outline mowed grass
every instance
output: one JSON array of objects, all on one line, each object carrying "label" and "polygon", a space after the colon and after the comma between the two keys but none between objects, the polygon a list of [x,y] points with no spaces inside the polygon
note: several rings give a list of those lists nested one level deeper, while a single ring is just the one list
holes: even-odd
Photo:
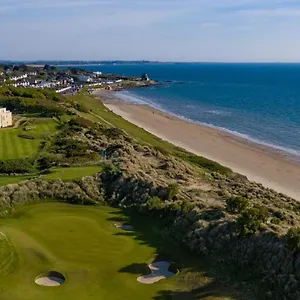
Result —
[{"label": "mowed grass", "polygon": [[[9,253],[12,259],[6,261],[5,269],[0,267],[0,300],[30,300],[34,299],[53,300],[82,300],[167,299],[173,299],[172,294],[183,299],[226,300],[243,299],[233,295],[229,288],[214,283],[208,279],[204,265],[178,246],[174,247],[161,236],[161,228],[150,218],[138,215],[129,218],[124,216],[120,210],[104,207],[87,207],[56,203],[44,203],[24,206],[18,217],[0,220],[0,231],[8,237],[9,241],[0,252],[0,262],[5,261]],[[136,281],[137,277],[143,274],[141,266],[152,261],[156,256],[163,252],[165,257],[171,260],[179,260],[182,266],[180,274],[170,279],[164,280],[152,285],[144,285]],[[59,287],[42,287],[35,284],[34,280],[37,275],[50,270],[55,270],[64,274],[66,278],[65,284]],[[121,218],[128,221],[134,226],[135,232],[125,232],[115,227],[114,223]],[[190,289],[188,283],[191,278],[194,287],[198,284],[200,288],[195,299],[184,290]]]},{"label": "mowed grass", "polygon": [[[27,125],[20,126],[19,128],[15,129],[7,128],[9,129],[0,129],[0,160],[16,159],[21,158],[30,157],[36,154],[42,141],[48,136],[53,133],[57,130],[58,123],[51,119],[48,118],[44,119],[35,119],[34,123],[31,123]],[[33,135],[36,139],[31,140],[18,137],[19,134],[26,134]],[[26,131],[23,130],[24,126],[32,127],[32,130]]]},{"label": "mowed grass", "polygon": [[27,175],[29,176],[0,176],[0,187],[5,185],[17,183],[22,181],[27,180],[34,178],[34,176],[33,176]]},{"label": "mowed grass", "polygon": [[[96,166],[77,167],[67,168],[55,168],[51,169],[51,173],[44,176],[44,179],[49,180],[54,180],[59,178],[65,181],[76,180],[83,178],[81,177],[90,176],[100,172],[102,168],[100,166],[94,165]],[[1,180],[0,183],[1,185]]]}]

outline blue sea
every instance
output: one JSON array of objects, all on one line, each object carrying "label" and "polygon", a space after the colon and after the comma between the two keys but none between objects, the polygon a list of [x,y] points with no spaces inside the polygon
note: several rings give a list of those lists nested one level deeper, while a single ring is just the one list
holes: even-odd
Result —
[{"label": "blue sea", "polygon": [[173,114],[190,121],[221,129],[255,142],[270,146],[300,158],[300,64],[211,64],[207,63],[187,64],[176,64],[112,65],[85,66],[89,70],[126,75],[139,76],[143,73],[147,73],[151,79],[161,81],[162,85],[148,88],[142,88],[119,93],[119,97],[138,103],[147,104],[159,109]]}]

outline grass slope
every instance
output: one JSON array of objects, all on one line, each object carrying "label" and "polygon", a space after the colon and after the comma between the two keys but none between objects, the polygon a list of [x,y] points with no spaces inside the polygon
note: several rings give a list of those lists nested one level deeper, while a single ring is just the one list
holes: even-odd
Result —
[{"label": "grass slope", "polygon": [[[54,120],[50,119],[35,119],[34,124],[27,125],[33,129],[29,131],[23,131],[24,125],[16,129],[0,129],[0,160],[15,159],[21,158],[30,157],[36,154],[41,143],[46,137],[55,132],[58,124]],[[18,137],[19,134],[25,134],[23,133],[29,134],[34,136],[36,138],[34,140],[30,140]]]},{"label": "grass slope", "polygon": [[185,150],[175,146],[168,142],[161,139],[139,127],[131,123],[107,109],[100,100],[94,97],[89,96],[85,95],[78,95],[72,98],[77,102],[83,104],[94,114],[102,118],[98,121],[107,124],[122,129],[127,133],[143,144],[149,144],[154,147],[161,152],[166,154],[168,153],[199,166],[207,169],[211,171],[217,171],[223,173],[228,173],[232,172],[230,169],[204,157],[197,156],[186,151]]},{"label": "grass slope", "polygon": [[[55,203],[28,205],[18,214],[18,218],[13,218],[0,220],[0,231],[5,233],[11,241],[17,254],[10,263],[11,268],[6,268],[5,272],[0,269],[0,290],[1,300],[30,300],[34,299],[81,300],[157,299],[171,299],[176,295],[180,299],[195,299],[214,300],[245,299],[233,295],[228,287],[218,284],[207,277],[206,263],[200,262],[179,247],[175,247],[165,242],[160,233],[161,229],[154,221],[139,215],[130,218],[130,222],[137,230],[133,232],[125,232],[115,227],[113,223],[122,218],[127,219],[119,210],[103,207],[86,207]],[[162,281],[153,285],[144,285],[137,282],[136,278],[144,272],[146,264],[162,252],[171,260],[179,260],[182,265],[182,272],[174,278]],[[52,288],[41,287],[35,284],[34,280],[37,275],[48,270],[54,270],[62,272],[66,277],[66,283],[60,287]],[[0,261],[4,260],[12,247],[7,245],[0,252]],[[197,282],[199,289],[190,294],[181,289],[188,286],[189,281],[192,289]]]},{"label": "grass slope", "polygon": [[100,172],[102,167],[98,166],[88,166],[86,167],[82,167],[62,168],[57,168],[51,169],[51,173],[44,176],[44,179],[49,180],[54,180],[59,178],[66,181],[73,180],[77,180],[83,178],[81,177],[90,176]]}]

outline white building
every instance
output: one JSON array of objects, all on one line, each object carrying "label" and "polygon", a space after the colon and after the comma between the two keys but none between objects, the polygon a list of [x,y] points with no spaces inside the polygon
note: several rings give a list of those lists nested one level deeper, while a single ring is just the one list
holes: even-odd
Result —
[{"label": "white building", "polygon": [[16,81],[18,80],[27,78],[29,76],[26,74],[18,76],[13,76],[9,79],[11,80]]},{"label": "white building", "polygon": [[93,82],[93,80],[90,76],[80,75],[78,78],[79,81],[84,82]]},{"label": "white building", "polygon": [[0,108],[0,128],[4,128],[10,126],[12,126],[12,113],[8,110],[5,109],[7,108]]}]

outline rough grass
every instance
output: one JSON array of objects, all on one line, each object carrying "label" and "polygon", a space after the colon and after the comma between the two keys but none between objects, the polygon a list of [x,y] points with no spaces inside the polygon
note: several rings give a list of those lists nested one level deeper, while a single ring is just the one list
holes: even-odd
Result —
[{"label": "rough grass", "polygon": [[131,123],[107,109],[100,100],[94,97],[89,96],[85,95],[80,95],[76,96],[76,102],[83,103],[95,114],[97,115],[105,121],[106,125],[109,124],[116,127],[124,130],[125,132],[133,137],[143,144],[149,144],[151,145],[164,154],[168,153],[173,155],[179,157],[184,160],[211,171],[213,172],[216,171],[223,173],[228,173],[232,172],[230,169],[204,157],[197,156],[186,151],[185,150],[175,146],[168,142],[161,139],[139,127]]},{"label": "rough grass", "polygon": [[[48,300],[52,299],[61,300],[71,299],[75,300],[160,299],[173,299],[173,295],[179,297],[175,299],[197,299],[209,300],[234,299],[238,300],[245,299],[234,295],[230,289],[222,284],[217,283],[207,276],[207,263],[193,257],[179,246],[175,247],[163,239],[160,233],[161,229],[156,222],[139,215],[129,217],[125,217],[121,211],[105,207],[86,207],[55,203],[26,205],[16,219],[12,218],[0,220],[0,231],[5,233],[15,246],[19,257],[18,262],[9,274],[0,270],[0,288],[1,300],[26,300],[39,299]],[[170,261],[180,261],[181,273],[171,279],[161,281],[153,285],[144,285],[137,282],[136,278],[141,275],[142,266],[150,262],[163,251],[164,257],[170,257]],[[45,288],[34,284],[34,280],[37,275],[50,270],[57,270],[66,276],[66,283],[58,288]],[[131,223],[136,229],[132,232],[125,232],[115,227],[114,223],[119,220],[123,220]],[[0,252],[0,262],[6,259],[9,250],[5,250]],[[196,291],[188,291],[197,288],[201,289]],[[202,297],[195,298],[198,294]]]},{"label": "rough grass", "polygon": [[88,166],[86,167],[82,167],[62,168],[57,168],[51,169],[51,173],[44,176],[44,179],[49,180],[54,180],[59,178],[66,181],[74,180],[78,180],[86,176],[90,176],[100,172],[102,167],[98,166]]},{"label": "rough grass", "polygon": [[15,249],[12,243],[8,237],[2,232],[0,232],[0,274],[3,276],[7,275],[12,272],[17,263],[17,254]]},{"label": "rough grass", "polygon": [[[57,124],[54,120],[50,119],[33,119],[36,121],[27,125],[23,125],[16,129],[0,129],[0,160],[15,159],[29,157],[31,157],[37,153],[40,145],[43,140],[48,136],[53,133],[57,130]],[[17,135],[24,134],[24,133],[32,135],[35,139],[31,140],[21,138]],[[22,130],[27,126],[33,129],[27,131]]]}]

